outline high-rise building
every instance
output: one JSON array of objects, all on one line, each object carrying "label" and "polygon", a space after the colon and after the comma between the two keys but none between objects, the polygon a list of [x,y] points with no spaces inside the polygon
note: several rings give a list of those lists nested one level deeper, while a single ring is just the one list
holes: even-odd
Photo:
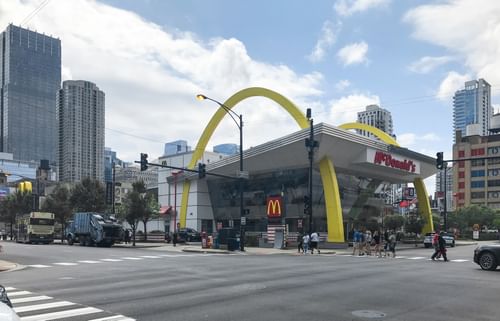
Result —
[{"label": "high-rise building", "polygon": [[191,147],[187,145],[187,141],[185,140],[176,140],[178,141],[169,142],[165,144],[164,149],[164,156],[168,156],[173,155],[180,153],[183,153],[191,151]]},{"label": "high-rise building", "polygon": [[105,182],[112,182],[113,180],[112,176],[113,174],[113,163],[115,167],[115,168],[120,167],[125,167],[125,165],[123,161],[118,158],[117,157],[117,153],[110,148],[106,147],[105,146],[104,155],[104,178]]},{"label": "high-rise building", "polygon": [[213,152],[226,155],[234,155],[239,154],[239,145],[235,144],[231,144],[230,143],[226,144],[220,144],[213,147]]},{"label": "high-rise building", "polygon": [[80,80],[76,81],[63,81],[63,87],[58,94],[57,118],[59,131],[58,143],[58,153],[59,177],[60,181],[77,182],[87,177],[93,178],[102,181],[104,180],[104,139],[105,117],[105,94],[93,83],[86,81]]},{"label": "high-rise building", "polygon": [[473,135],[477,135],[484,136],[488,135],[490,124],[490,119],[493,114],[491,102],[491,85],[482,79],[465,82],[465,88],[456,92],[453,98],[453,124],[455,141],[457,141],[455,136],[457,131],[461,131],[462,137]]},{"label": "high-rise building", "polygon": [[57,132],[56,119],[56,97],[61,81],[61,43],[58,39],[10,24],[0,35],[0,152],[12,153],[15,159],[25,161],[38,161],[45,159],[52,163],[56,161]]},{"label": "high-rise building", "polygon": [[[387,110],[382,108],[377,105],[368,105],[365,111],[358,112],[358,122],[372,126],[377,128],[392,136],[393,136],[393,125],[391,113]],[[357,133],[365,136],[375,138],[374,134],[361,130],[357,130]]]},{"label": "high-rise building", "polygon": [[453,170],[450,166],[446,169],[439,170],[436,174],[435,179],[436,179],[435,184],[435,198],[438,203],[438,207],[440,211],[444,211],[444,200],[446,194],[446,199],[447,211],[452,211],[454,207],[453,200]]}]

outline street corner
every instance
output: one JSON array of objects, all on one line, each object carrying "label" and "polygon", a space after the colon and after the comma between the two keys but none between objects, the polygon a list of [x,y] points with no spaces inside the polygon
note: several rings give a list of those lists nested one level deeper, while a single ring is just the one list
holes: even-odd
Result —
[{"label": "street corner", "polygon": [[15,263],[7,261],[1,260],[0,261],[0,272],[5,272],[19,270],[25,268],[25,266]]}]

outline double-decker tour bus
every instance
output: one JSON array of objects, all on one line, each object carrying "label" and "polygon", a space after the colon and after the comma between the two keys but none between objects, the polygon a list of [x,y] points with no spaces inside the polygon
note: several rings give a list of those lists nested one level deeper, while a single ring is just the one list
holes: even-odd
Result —
[{"label": "double-decker tour bus", "polygon": [[32,212],[30,213],[21,215],[16,218],[17,228],[17,237],[15,241],[25,243],[44,243],[48,244],[53,242],[54,238],[54,229],[55,217],[53,213],[41,212]]}]

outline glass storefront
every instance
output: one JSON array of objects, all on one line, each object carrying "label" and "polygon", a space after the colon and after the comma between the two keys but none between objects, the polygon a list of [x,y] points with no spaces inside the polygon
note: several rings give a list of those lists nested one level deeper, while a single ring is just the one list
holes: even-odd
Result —
[{"label": "glass storefront", "polygon": [[[308,168],[301,168],[251,175],[249,180],[245,181],[244,190],[244,208],[249,211],[246,217],[246,231],[253,232],[266,232],[268,223],[266,201],[268,196],[281,195],[285,205],[280,224],[287,224],[290,232],[300,231],[298,225],[299,219],[303,220],[303,227],[307,228],[309,219],[304,213],[304,198],[308,193]],[[384,211],[386,200],[385,192],[392,186],[383,181],[339,173],[337,177],[339,186],[346,236],[353,225],[368,225],[381,220],[381,216]],[[223,227],[238,227],[240,216],[240,199],[238,180],[217,179],[207,181],[214,214],[215,222],[222,223]],[[313,228],[319,232],[327,232],[327,223],[323,191],[319,170],[315,169],[313,173]]]}]

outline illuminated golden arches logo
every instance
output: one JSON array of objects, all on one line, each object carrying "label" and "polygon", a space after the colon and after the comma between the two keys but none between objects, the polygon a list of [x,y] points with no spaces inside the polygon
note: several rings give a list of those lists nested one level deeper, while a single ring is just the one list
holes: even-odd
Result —
[{"label": "illuminated golden arches logo", "polygon": [[267,199],[267,213],[268,217],[280,217],[282,214],[282,198],[279,196],[269,196]]}]

